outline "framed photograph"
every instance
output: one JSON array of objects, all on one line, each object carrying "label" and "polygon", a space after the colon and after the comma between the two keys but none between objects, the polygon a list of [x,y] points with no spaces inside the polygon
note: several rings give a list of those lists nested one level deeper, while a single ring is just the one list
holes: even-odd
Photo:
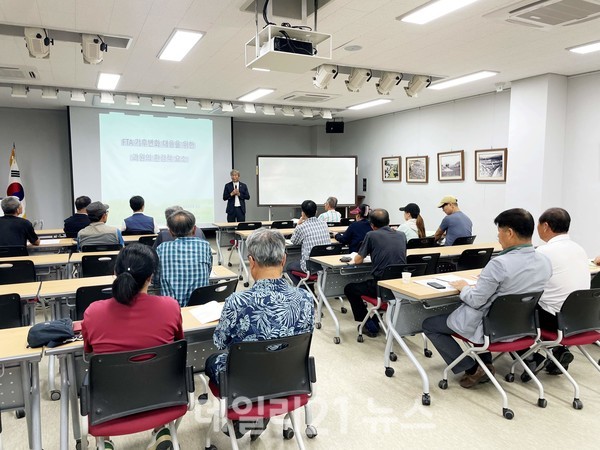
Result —
[{"label": "framed photograph", "polygon": [[406,183],[428,183],[428,156],[416,156],[412,157],[405,157],[406,167]]},{"label": "framed photograph", "polygon": [[464,181],[464,150],[460,150],[456,151],[437,153],[438,165],[438,181]]},{"label": "framed photograph", "polygon": [[401,167],[400,165],[401,161],[401,157],[383,157],[382,160],[382,181],[401,181]]},{"label": "framed photograph", "polygon": [[506,182],[507,156],[507,148],[502,149],[476,150],[475,153],[475,181],[486,182]]}]

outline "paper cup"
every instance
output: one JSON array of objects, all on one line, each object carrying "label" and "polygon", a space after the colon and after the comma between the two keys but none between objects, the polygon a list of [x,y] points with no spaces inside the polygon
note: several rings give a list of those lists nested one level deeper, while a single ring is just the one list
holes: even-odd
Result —
[{"label": "paper cup", "polygon": [[403,283],[410,283],[411,275],[412,275],[411,272],[402,272],[402,277]]}]

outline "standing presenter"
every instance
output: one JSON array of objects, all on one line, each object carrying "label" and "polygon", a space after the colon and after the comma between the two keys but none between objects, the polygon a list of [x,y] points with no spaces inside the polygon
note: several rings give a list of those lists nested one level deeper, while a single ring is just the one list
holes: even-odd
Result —
[{"label": "standing presenter", "polygon": [[223,195],[223,200],[228,202],[226,210],[228,222],[244,222],[246,210],[245,201],[250,199],[249,191],[246,184],[239,181],[240,173],[238,170],[233,169],[230,173],[231,178],[231,182],[225,184]]}]

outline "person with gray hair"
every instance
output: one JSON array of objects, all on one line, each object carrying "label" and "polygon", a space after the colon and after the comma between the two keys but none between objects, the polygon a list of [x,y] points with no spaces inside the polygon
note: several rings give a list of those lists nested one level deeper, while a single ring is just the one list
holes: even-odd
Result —
[{"label": "person with gray hair", "polygon": [[209,284],[209,278],[212,268],[212,257],[210,245],[206,240],[195,236],[197,229],[194,214],[185,210],[178,210],[168,216],[167,221],[169,232],[174,240],[160,244],[157,248],[157,253],[159,257],[159,267],[155,279],[155,286],[159,285],[162,296],[170,296],[178,300],[180,306],[186,306],[192,293],[196,288],[205,286]]},{"label": "person with gray hair", "polygon": [[325,212],[319,215],[317,219],[327,222],[334,222],[339,223],[341,219],[341,214],[335,210],[338,201],[336,197],[329,196],[324,204]]},{"label": "person with gray hair", "polygon": [[0,246],[26,246],[28,241],[33,245],[39,246],[40,240],[34,230],[33,226],[29,220],[19,217],[22,212],[22,206],[20,200],[14,196],[10,196],[3,199],[0,203],[4,216],[0,218]]},{"label": "person with gray hair", "polygon": [[245,201],[250,199],[248,188],[246,184],[239,181],[240,173],[238,170],[234,169],[230,171],[231,182],[225,184],[223,195],[223,200],[227,202],[226,213],[228,222],[244,222],[246,211]]},{"label": "person with gray hair", "polygon": [[[225,301],[220,320],[215,330],[213,338],[215,346],[220,350],[227,350],[230,346],[240,342],[273,339],[312,332],[314,325],[314,306],[312,296],[305,290],[290,286],[281,276],[286,260],[284,236],[276,229],[260,228],[252,233],[247,240],[248,258],[250,271],[255,283],[250,289],[230,295]],[[220,374],[226,369],[228,353],[215,353],[208,358],[205,366],[207,375],[218,387]],[[237,438],[241,437],[246,430],[253,429],[253,439],[266,427],[266,422],[259,424],[247,423],[234,423]]]},{"label": "person with gray hair", "polygon": [[[174,240],[174,238],[171,234],[168,229],[161,229],[158,234],[156,239],[152,247],[156,250],[158,246],[164,242],[169,242]],[[165,209],[165,220],[169,221],[168,220],[169,216],[178,211],[184,210],[182,209],[184,208],[178,205],[174,205]],[[196,231],[194,236],[202,239],[206,239],[204,234],[201,229],[197,226]]]}]

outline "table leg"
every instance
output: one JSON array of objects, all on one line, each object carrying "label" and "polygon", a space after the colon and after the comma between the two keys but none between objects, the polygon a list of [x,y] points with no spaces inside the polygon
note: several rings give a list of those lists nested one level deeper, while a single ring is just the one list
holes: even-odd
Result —
[{"label": "table leg", "polygon": [[245,287],[249,287],[249,281],[250,277],[248,269],[246,265],[245,258],[245,239],[240,238],[238,242],[238,249],[240,261],[240,274],[243,278]]},{"label": "table leg", "polygon": [[77,379],[75,373],[75,362],[73,353],[69,353],[67,356],[67,364],[68,376],[70,392],[69,397],[71,404],[72,417],[73,435],[75,440],[78,441],[81,439],[81,433],[80,414],[77,413],[79,409],[77,391],[78,393]]},{"label": "table leg", "polygon": [[21,369],[21,383],[23,388],[24,404],[25,416],[27,425],[29,449],[33,448],[34,437],[33,434],[32,407],[32,396],[31,383],[32,385],[31,376],[30,363],[27,361],[25,361],[20,363]]},{"label": "table leg", "polygon": [[69,381],[67,355],[58,356],[60,364],[61,384],[60,413],[60,450],[68,450],[69,426]]},{"label": "table leg", "polygon": [[39,366],[37,361],[32,362],[25,362],[21,364],[23,376],[23,387],[29,387],[24,395],[25,399],[25,407],[28,429],[29,447],[35,450],[42,450],[42,441],[41,418],[40,401],[39,378]]},{"label": "table leg", "polygon": [[338,345],[341,341],[340,334],[340,328],[338,319],[330,305],[327,298],[324,293],[324,290],[322,286],[326,282],[326,278],[323,271],[319,271],[316,286],[319,299],[318,314],[318,319],[320,324],[321,312],[322,308],[321,305],[324,304],[330,314],[335,326],[336,332],[335,331],[334,343]]},{"label": "table leg", "polygon": [[222,265],[223,259],[223,255],[221,249],[221,229],[222,228],[218,227],[216,233],[217,253],[218,257],[217,259],[218,265]]}]

